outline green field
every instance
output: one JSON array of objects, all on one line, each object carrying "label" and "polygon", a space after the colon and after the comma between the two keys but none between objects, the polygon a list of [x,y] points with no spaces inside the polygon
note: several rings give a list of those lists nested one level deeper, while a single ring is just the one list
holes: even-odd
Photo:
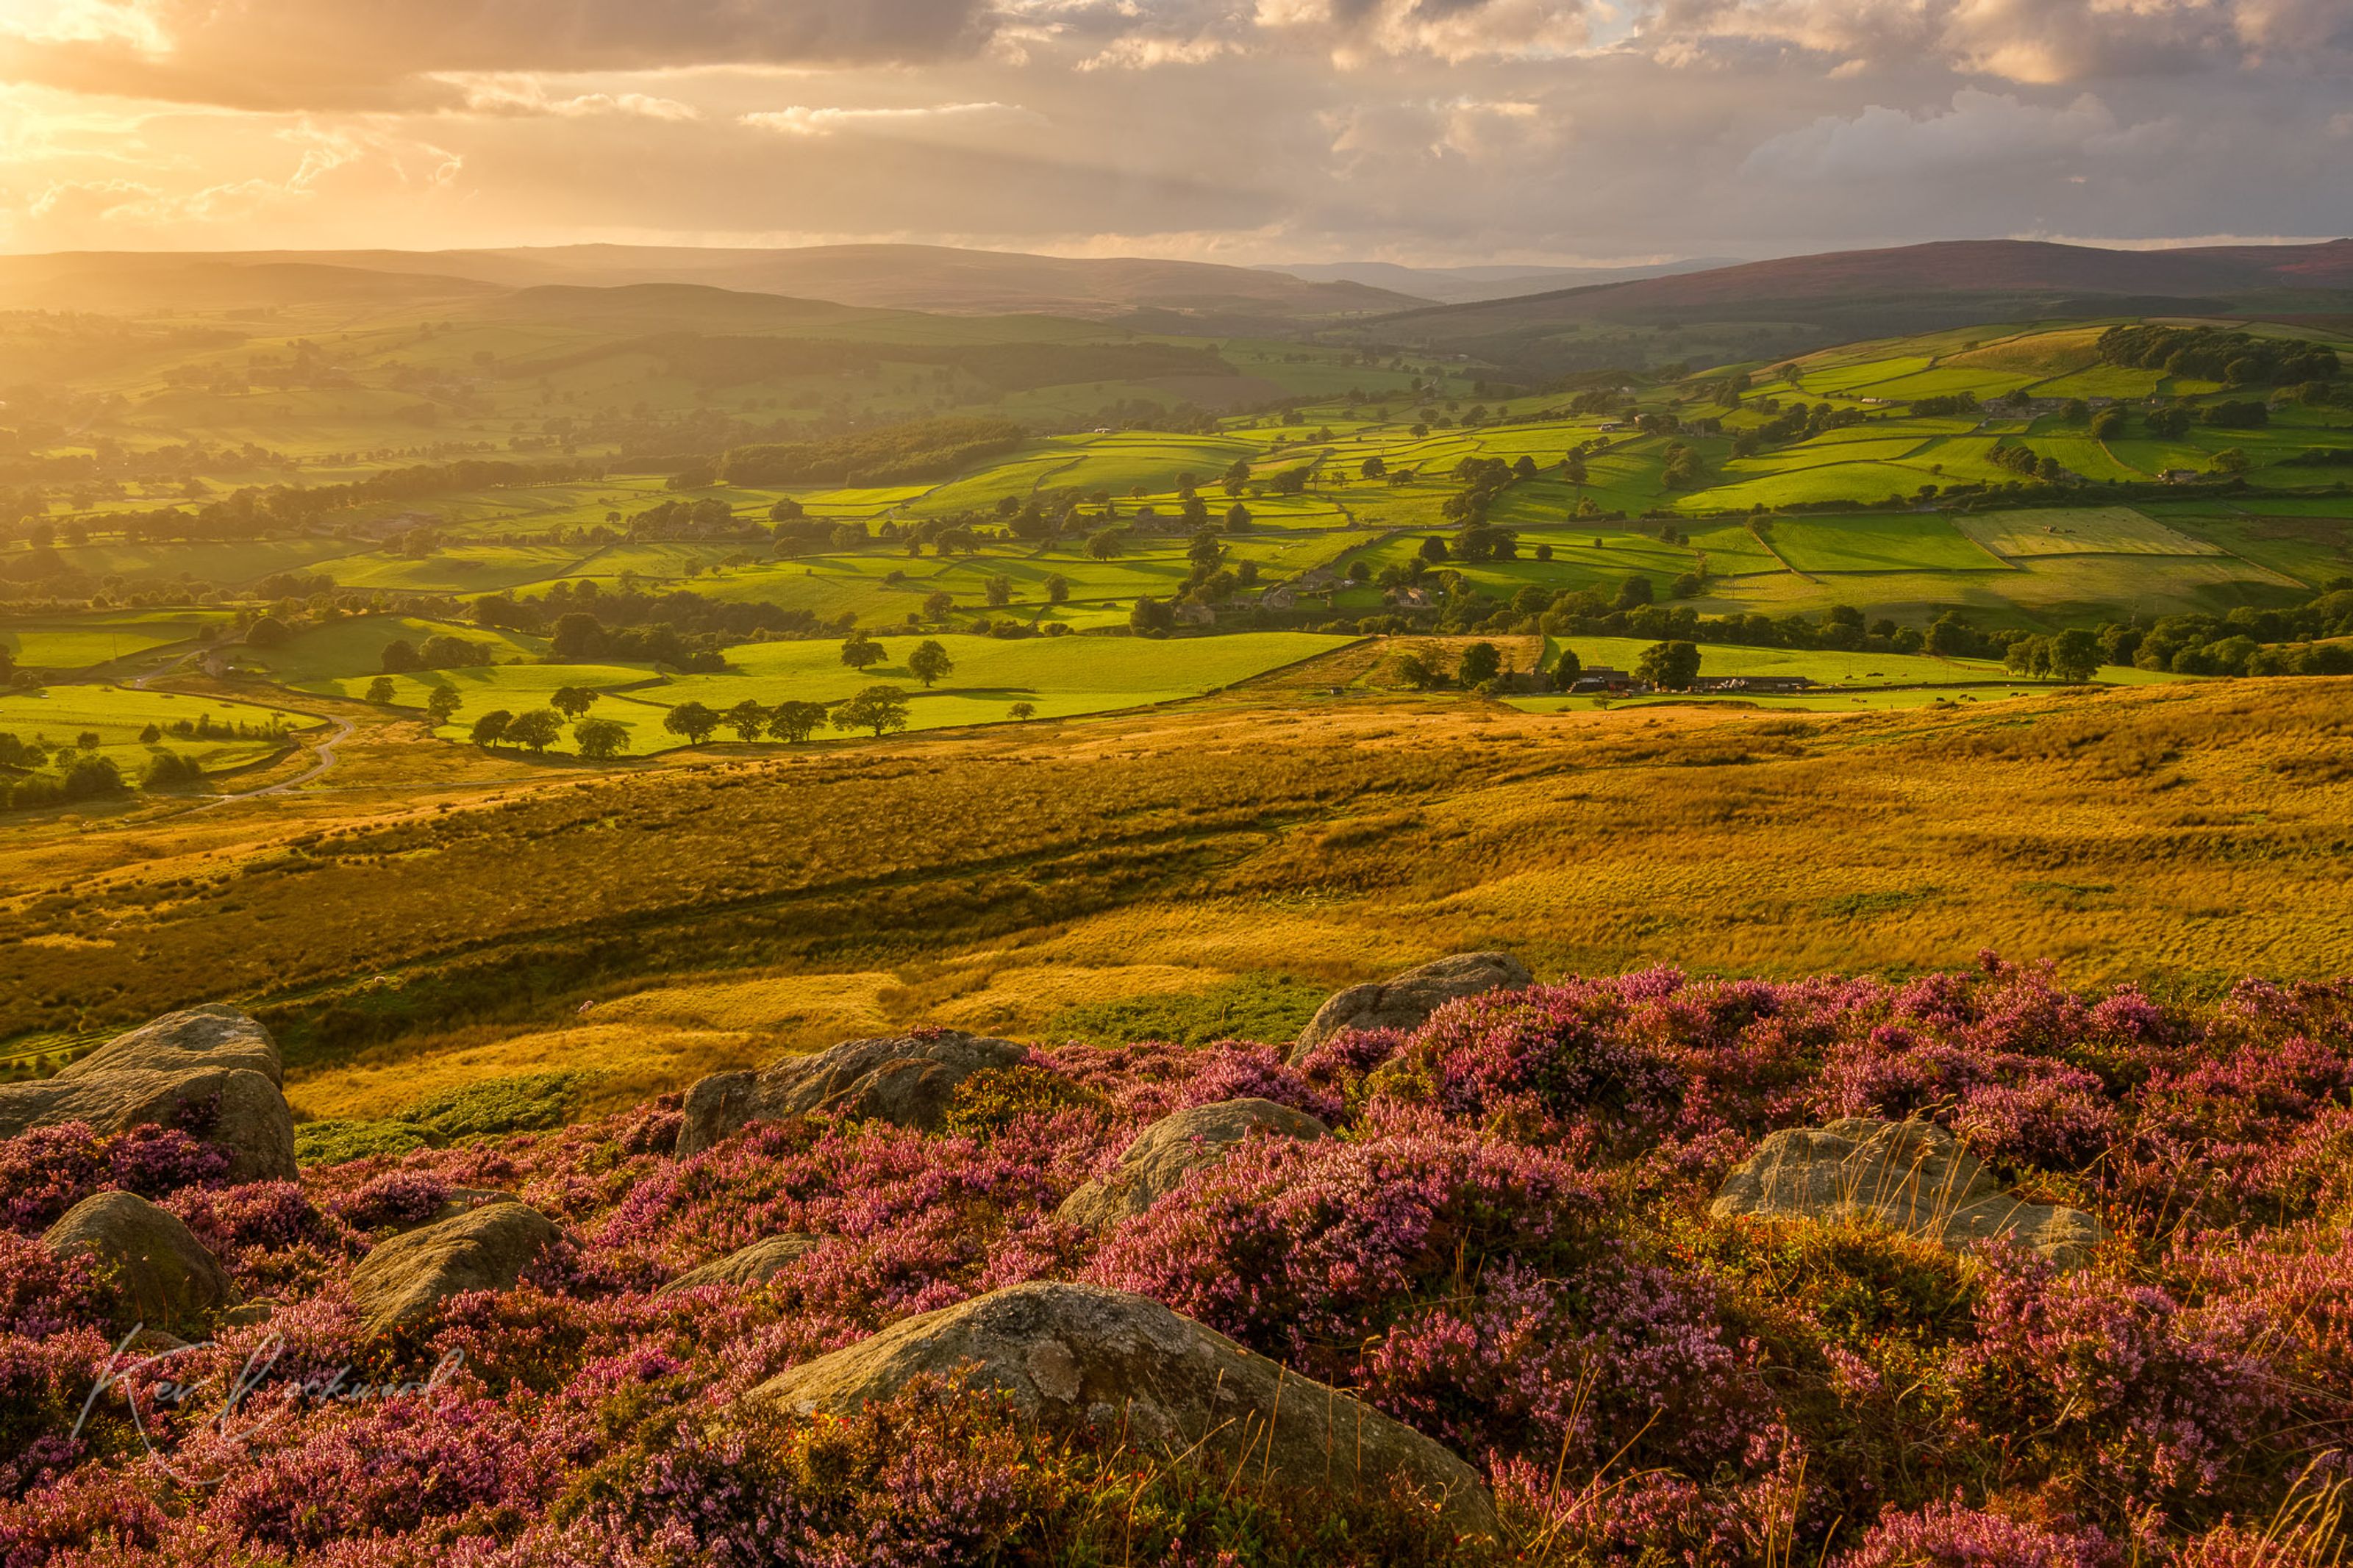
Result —
[{"label": "green field", "polygon": [[232,617],[227,610],[116,611],[67,617],[9,619],[0,622],[0,642],[19,666],[58,670],[79,669],[101,665],[162,647],[189,641],[226,626]]},{"label": "green field", "polygon": [[[241,737],[233,732],[240,723],[252,731],[309,728],[319,721],[290,705],[283,707],[110,686],[76,684],[0,693],[0,731],[51,747],[76,747],[85,732],[100,736],[99,752],[112,759],[127,778],[134,779],[156,752],[169,751],[193,757],[209,773],[266,758],[280,747],[265,737]],[[175,723],[196,724],[201,718],[231,732],[206,739],[171,733]],[[164,732],[156,742],[142,742],[142,735],[151,725]]]},{"label": "green field", "polygon": [[1807,573],[1970,572],[2000,570],[2001,564],[1940,515],[1777,519],[1769,525],[1772,548],[1795,570]]},{"label": "green field", "polygon": [[2172,556],[2220,555],[2221,547],[2175,531],[2133,509],[2113,508],[1966,514],[1955,520],[1961,531],[1995,553],[2007,558],[2084,554],[2123,554]]}]

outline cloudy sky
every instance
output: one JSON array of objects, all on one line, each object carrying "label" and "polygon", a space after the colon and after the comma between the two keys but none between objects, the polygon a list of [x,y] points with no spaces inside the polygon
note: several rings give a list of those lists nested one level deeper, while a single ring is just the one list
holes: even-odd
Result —
[{"label": "cloudy sky", "polygon": [[1437,263],[1769,254],[1941,237],[2020,236],[2117,240],[2330,236],[2353,230],[2353,0],[0,0],[0,249],[438,247],[600,239],[752,245],[900,238],[1083,254],[1145,253],[1242,261],[1380,258]]}]

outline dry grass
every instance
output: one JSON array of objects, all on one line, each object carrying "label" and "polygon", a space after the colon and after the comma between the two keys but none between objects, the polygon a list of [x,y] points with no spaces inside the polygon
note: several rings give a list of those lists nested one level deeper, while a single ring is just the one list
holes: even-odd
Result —
[{"label": "dry grass", "polygon": [[450,751],[383,733],[355,752],[347,791],[96,823],[18,825],[0,841],[0,997],[20,1033],[90,1031],[207,998],[256,1003],[289,1037],[305,1109],[348,1112],[468,1077],[591,1064],[639,1089],[785,1049],[926,1020],[1019,1035],[1072,1002],[1210,987],[1237,974],[1278,971],[1339,984],[1466,946],[1509,946],[1544,973],[1670,963],[1710,973],[1883,972],[1966,963],[1980,947],[2056,960],[2067,976],[2204,990],[2235,974],[2331,975],[2353,972],[2353,911],[2341,889],[2353,776],[2305,763],[2353,742],[2353,682],[2298,680],[2055,696],[1964,710],[1824,717],[1663,710],[1529,717],[1471,699],[1316,701],[1261,690],[1117,720],[605,775],[451,762],[451,788],[420,793],[416,771]]}]

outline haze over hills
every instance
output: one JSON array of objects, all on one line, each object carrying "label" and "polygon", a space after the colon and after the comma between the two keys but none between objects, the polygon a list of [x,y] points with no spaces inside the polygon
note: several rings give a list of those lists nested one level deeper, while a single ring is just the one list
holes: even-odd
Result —
[{"label": "haze over hills", "polygon": [[1256,268],[1139,258],[1075,258],[913,245],[866,245],[764,249],[585,245],[543,248],[436,252],[86,253],[0,258],[0,303],[20,308],[127,310],[285,302],[288,293],[415,300],[555,284],[597,287],[677,284],[951,314],[1042,313],[1110,319],[1140,310],[1286,322],[1390,311],[1424,304],[1427,299],[1345,281],[1313,281]]},{"label": "haze over hills", "polygon": [[1735,360],[1802,352],[1841,342],[1985,322],[2067,315],[2223,313],[2251,303],[2325,312],[2353,310],[2353,239],[2313,244],[2128,250],[2017,240],[1956,241],[1788,258],[1495,300],[1430,307],[1367,323],[1366,336],[1423,348],[1478,355],[1534,371],[1557,371],[1687,357]]},{"label": "haze over hills", "polygon": [[1387,262],[1356,262],[1271,265],[1265,268],[1314,282],[1353,282],[1444,303],[1477,302],[1548,291],[1680,274],[1740,265],[1737,258],[1693,258],[1662,263],[1616,268],[1507,265],[1450,267],[1416,267]]}]

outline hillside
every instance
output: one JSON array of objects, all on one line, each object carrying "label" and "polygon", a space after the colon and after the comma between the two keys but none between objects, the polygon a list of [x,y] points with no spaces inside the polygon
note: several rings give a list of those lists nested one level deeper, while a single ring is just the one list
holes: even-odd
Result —
[{"label": "hillside", "polygon": [[[2330,1568],[2341,1515],[2325,1468],[2353,1438],[2348,1165],[2353,1008],[2342,881],[2347,682],[2049,699],[2032,710],[1812,720],[1632,712],[1559,726],[1473,703],[1338,718],[1299,688],[1059,733],[580,778],[481,758],[418,790],[413,743],[378,720],[355,742],[367,781],[303,795],[20,828],[0,959],[8,1016],[72,1031],[73,1071],[0,1087],[0,1550],[40,1568],[193,1568],[222,1561],[561,1565],[1244,1563],[1279,1568],[1615,1568],[1652,1562],[2031,1568]],[[1503,950],[1403,984],[1332,993],[1463,949]],[[141,1362],[90,1375],[131,1335]]]},{"label": "hillside", "polygon": [[1572,369],[1599,363],[1579,340],[1602,329],[1620,329],[1611,346],[1650,360],[1694,357],[1675,331],[1700,323],[1694,342],[1720,347],[1712,358],[1741,358],[1744,340],[1764,354],[1789,353],[1854,339],[1933,331],[1978,321],[2094,314],[2221,313],[2246,300],[2300,301],[2306,310],[2353,311],[2353,239],[2300,246],[2121,250],[2026,241],[1939,241],[1899,247],[1778,258],[1677,275],[1565,289],[1499,301],[1436,307],[1391,316],[1364,329],[1367,336],[1491,357],[1504,363]]},{"label": "hillside", "polygon": [[312,296],[363,300],[456,297],[552,284],[593,288],[682,284],[855,305],[974,315],[1032,312],[1112,318],[1140,310],[1289,321],[1388,311],[1420,302],[1415,297],[1345,281],[1316,282],[1253,268],[1146,258],[1075,258],[913,245],[855,245],[783,249],[742,249],[593,245],[537,249],[438,252],[259,252],[232,255],[94,254],[0,258],[0,307],[139,312],[204,304],[261,304],[276,290],[309,279]]},{"label": "hillside", "polygon": [[1443,267],[1408,266],[1385,262],[1354,262],[1271,265],[1264,268],[1315,282],[1350,282],[1445,303],[1476,302],[1737,265],[1724,258],[1699,258],[1628,267],[1564,267],[1494,265]]}]

